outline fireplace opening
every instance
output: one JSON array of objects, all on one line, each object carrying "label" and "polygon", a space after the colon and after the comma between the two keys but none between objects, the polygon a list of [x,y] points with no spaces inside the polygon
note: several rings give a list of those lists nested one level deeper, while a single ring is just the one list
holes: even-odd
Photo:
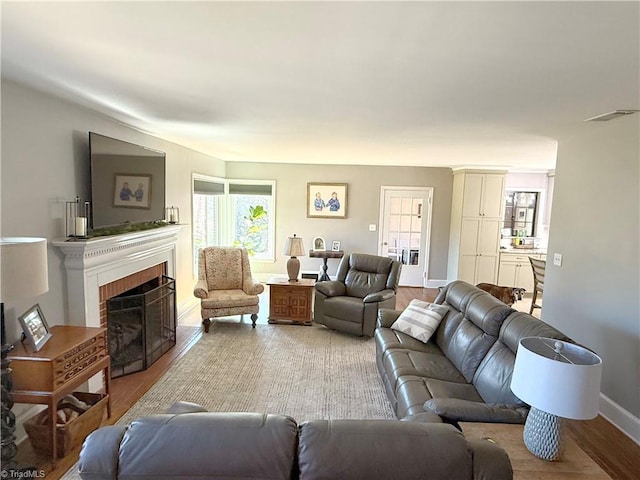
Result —
[{"label": "fireplace opening", "polygon": [[147,369],[176,343],[176,303],[175,280],[166,276],[154,278],[106,301],[107,325],[111,363],[111,378],[115,378]]}]

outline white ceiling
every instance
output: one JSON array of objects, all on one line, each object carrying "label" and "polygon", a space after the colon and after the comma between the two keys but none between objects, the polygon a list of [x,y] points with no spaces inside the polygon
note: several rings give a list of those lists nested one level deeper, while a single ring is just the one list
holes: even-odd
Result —
[{"label": "white ceiling", "polygon": [[2,76],[92,107],[138,129],[225,160],[335,164],[454,166],[505,166],[523,169],[553,169],[558,141],[597,125],[582,120],[615,109],[640,109],[640,3],[636,2],[193,2],[2,2]]}]

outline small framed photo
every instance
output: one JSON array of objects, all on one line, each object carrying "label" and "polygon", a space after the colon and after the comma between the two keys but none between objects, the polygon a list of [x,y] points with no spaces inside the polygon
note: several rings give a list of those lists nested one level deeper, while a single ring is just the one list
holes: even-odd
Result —
[{"label": "small framed photo", "polygon": [[334,251],[340,251],[341,242],[339,241],[332,241],[332,246],[331,250]]},{"label": "small framed photo", "polygon": [[21,316],[18,319],[22,327],[26,339],[34,351],[40,350],[45,343],[51,338],[51,334],[39,304],[36,304]]},{"label": "small framed photo", "polygon": [[347,218],[347,183],[315,183],[309,182],[307,185],[307,218]]},{"label": "small framed photo", "polygon": [[115,174],[114,179],[113,207],[119,207],[149,209],[151,208],[151,182],[152,176],[143,174]]},{"label": "small framed photo", "polygon": [[326,244],[324,238],[320,237],[314,237],[313,242],[313,251],[325,251],[326,249]]}]

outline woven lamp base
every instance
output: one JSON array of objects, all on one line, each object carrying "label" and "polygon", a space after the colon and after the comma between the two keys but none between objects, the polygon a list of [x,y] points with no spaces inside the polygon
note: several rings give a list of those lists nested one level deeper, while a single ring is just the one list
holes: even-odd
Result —
[{"label": "woven lamp base", "polygon": [[523,438],[525,445],[530,452],[537,457],[549,461],[558,460],[561,456],[562,450],[563,419],[557,416],[537,409],[532,407],[529,413],[524,427]]}]

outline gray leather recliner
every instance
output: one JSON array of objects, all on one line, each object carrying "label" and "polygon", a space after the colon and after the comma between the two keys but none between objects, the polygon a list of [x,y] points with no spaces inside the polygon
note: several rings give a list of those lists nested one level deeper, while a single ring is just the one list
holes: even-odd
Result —
[{"label": "gray leather recliner", "polygon": [[338,267],[336,280],[315,283],[314,321],[330,328],[361,336],[373,336],[376,323],[378,308],[395,308],[396,296],[400,274],[401,266],[400,262],[384,257],[374,255],[354,253],[343,257]]}]

